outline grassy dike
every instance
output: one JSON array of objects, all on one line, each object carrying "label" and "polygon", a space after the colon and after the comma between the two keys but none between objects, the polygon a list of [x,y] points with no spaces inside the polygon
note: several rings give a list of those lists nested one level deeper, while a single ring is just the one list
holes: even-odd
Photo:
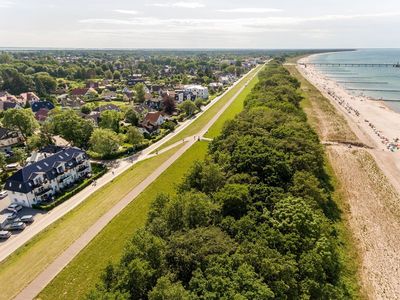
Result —
[{"label": "grassy dike", "polygon": [[[359,281],[360,259],[357,251],[356,242],[349,228],[348,217],[349,219],[345,188],[340,179],[335,176],[331,163],[326,155],[325,160],[326,171],[330,178],[334,190],[332,194],[334,201],[342,212],[341,219],[334,225],[338,235],[338,250],[343,267],[343,279],[352,290],[353,298],[360,299],[367,299],[360,287]],[[330,131],[333,132],[350,141],[354,141],[356,137],[349,127],[345,119],[339,114],[328,100],[306,79],[299,72],[294,65],[286,66],[286,67],[293,77],[297,78],[301,84],[301,88],[304,98],[301,104],[306,113],[310,124],[319,135],[320,139],[336,137],[331,135],[325,136],[321,133],[327,128],[322,129],[319,121],[320,117],[330,119]],[[318,117],[314,115],[314,108],[322,114]],[[298,61],[292,59],[291,62]]]},{"label": "grassy dike", "polygon": [[157,167],[165,161],[181,147],[177,147],[160,155],[138,163],[91,195],[77,207],[57,221],[38,234],[27,243],[16,251],[5,260],[0,263],[0,284],[1,288],[0,299],[9,299],[13,297],[41,272],[106,212],[127,194],[131,189],[142,181]]},{"label": "grassy dike", "polygon": [[226,103],[245,85],[248,79],[252,77],[255,73],[263,67],[263,65],[259,65],[254,69],[246,76],[233,88],[227,93],[217,102],[199,117],[189,126],[183,130],[173,138],[158,148],[160,150],[165,148],[175,143],[180,141],[185,138],[197,134],[218,111],[221,110]]},{"label": "grassy dike", "polygon": [[45,288],[39,296],[40,299],[82,299],[95,285],[99,279],[99,275],[109,262],[116,262],[119,260],[126,243],[132,235],[134,231],[144,226],[146,221],[147,215],[151,202],[158,193],[164,193],[175,194],[176,186],[180,182],[195,160],[200,160],[204,158],[207,152],[208,146],[208,142],[198,142],[188,150],[169,168],[113,220],[107,226],[53,281]]},{"label": "grassy dike", "polygon": [[242,92],[236,99],[226,110],[222,116],[218,119],[208,131],[205,135],[206,138],[214,138],[218,136],[222,130],[224,125],[226,121],[234,119],[234,117],[242,111],[244,106],[244,102],[246,98],[250,93],[259,80],[257,75],[249,83]]}]

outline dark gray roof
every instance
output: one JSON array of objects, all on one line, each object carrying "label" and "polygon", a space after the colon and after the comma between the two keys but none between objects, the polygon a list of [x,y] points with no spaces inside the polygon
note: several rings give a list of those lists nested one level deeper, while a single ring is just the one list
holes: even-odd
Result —
[{"label": "dark gray roof", "polygon": [[37,112],[41,109],[46,109],[51,110],[55,108],[55,107],[52,102],[46,101],[37,101],[39,102],[34,102],[31,107],[31,108],[33,112]]},{"label": "dark gray roof", "polygon": [[94,109],[94,111],[101,112],[109,110],[112,110],[120,112],[121,110],[117,105],[113,104],[108,104],[106,105],[100,106]]},{"label": "dark gray roof", "polygon": [[42,160],[35,163],[30,164],[14,173],[6,182],[5,189],[8,190],[23,193],[27,193],[33,190],[34,186],[33,182],[33,178],[40,174],[45,174],[45,178],[50,179],[48,180],[54,179],[57,175],[56,166],[61,162],[67,163],[67,167],[73,167],[77,165],[76,158],[78,155],[85,152],[77,148],[70,147],[62,150]]},{"label": "dark gray roof", "polygon": [[13,137],[17,137],[18,135],[18,133],[16,131],[8,129],[9,128],[0,127],[0,140],[5,139],[11,138]]}]

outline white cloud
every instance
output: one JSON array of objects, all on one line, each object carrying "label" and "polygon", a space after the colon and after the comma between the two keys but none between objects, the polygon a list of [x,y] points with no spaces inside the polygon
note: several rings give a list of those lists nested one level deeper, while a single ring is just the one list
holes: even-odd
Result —
[{"label": "white cloud", "polygon": [[230,18],[218,19],[214,18],[210,19],[204,18],[168,18],[170,19],[144,17],[140,18],[136,17],[128,19],[88,19],[80,20],[79,23],[92,24],[97,24],[134,26],[139,30],[146,31],[158,30],[159,31],[169,30],[172,32],[190,32],[198,30],[202,30],[211,32],[213,31],[238,33],[263,32],[267,30],[282,30],[293,29],[297,26],[318,22],[332,22],[344,20],[372,19],[381,18],[396,17],[400,16],[400,12],[392,12],[390,13],[362,14],[346,15],[324,15],[313,17],[267,17],[263,18],[259,17],[245,18]]},{"label": "white cloud", "polygon": [[135,15],[139,14],[139,12],[134,10],[117,9],[116,9],[112,11],[123,14]]},{"label": "white cloud", "polygon": [[282,9],[268,8],[236,8],[234,9],[222,9],[218,10],[219,12],[236,13],[265,13],[276,12],[280,12],[284,11]]},{"label": "white cloud", "polygon": [[198,2],[194,2],[190,1],[191,2],[186,2],[180,1],[182,2],[178,2],[160,3],[156,3],[150,4],[150,6],[161,7],[172,7],[189,8],[193,8],[191,9],[198,8],[202,8],[206,6],[202,3]]},{"label": "white cloud", "polygon": [[16,4],[15,1],[7,0],[0,0],[0,8],[8,8],[14,6]]}]

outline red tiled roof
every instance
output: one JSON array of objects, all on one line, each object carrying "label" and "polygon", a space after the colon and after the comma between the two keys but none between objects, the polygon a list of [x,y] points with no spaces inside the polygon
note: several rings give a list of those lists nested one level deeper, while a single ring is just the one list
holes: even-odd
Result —
[{"label": "red tiled roof", "polygon": [[49,110],[45,108],[41,108],[40,110],[36,112],[35,117],[38,121],[44,121],[46,120],[48,116]]},{"label": "red tiled roof", "polygon": [[143,121],[143,123],[148,123],[155,124],[161,115],[161,112],[148,112]]},{"label": "red tiled roof", "polygon": [[70,94],[74,96],[82,96],[86,94],[88,92],[89,88],[78,88],[71,90]]}]

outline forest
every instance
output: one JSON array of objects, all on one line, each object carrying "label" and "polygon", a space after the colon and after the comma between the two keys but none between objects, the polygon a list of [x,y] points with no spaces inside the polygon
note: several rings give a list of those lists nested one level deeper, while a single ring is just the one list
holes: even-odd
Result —
[{"label": "forest", "polygon": [[211,142],[206,160],[196,162],[177,189],[177,196],[161,194],[155,198],[145,228],[134,233],[118,264],[110,265],[105,269],[96,288],[88,295],[87,299],[333,299],[352,299],[351,290],[343,279],[343,266],[338,251],[340,243],[335,227],[340,218],[340,212],[333,201],[331,180],[325,170],[323,149],[316,134],[308,124],[306,116],[300,105],[302,97],[298,90],[300,83],[289,74],[278,60],[268,66],[259,74],[260,81],[246,100],[244,110],[233,120],[227,122],[221,135]]}]

